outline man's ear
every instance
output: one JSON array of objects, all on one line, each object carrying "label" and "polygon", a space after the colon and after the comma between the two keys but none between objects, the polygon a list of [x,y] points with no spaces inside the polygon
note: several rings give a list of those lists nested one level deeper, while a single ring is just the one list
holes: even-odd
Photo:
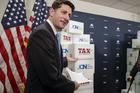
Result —
[{"label": "man's ear", "polygon": [[51,17],[52,17],[54,13],[54,9],[52,8],[50,8],[49,11]]}]

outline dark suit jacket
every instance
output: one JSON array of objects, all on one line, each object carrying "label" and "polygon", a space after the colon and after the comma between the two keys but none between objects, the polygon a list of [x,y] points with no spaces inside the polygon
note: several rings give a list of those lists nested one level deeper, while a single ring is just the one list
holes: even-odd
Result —
[{"label": "dark suit jacket", "polygon": [[49,22],[45,22],[45,23],[39,26],[33,31],[32,32],[29,38],[29,40],[27,48],[27,52],[28,70],[27,79],[24,93],[73,93],[75,87],[74,82],[69,80],[62,75],[62,71],[63,67],[67,66],[67,64],[66,59],[63,59],[63,55],[59,53],[56,36],[55,36],[53,31],[51,27],[48,23]]}]

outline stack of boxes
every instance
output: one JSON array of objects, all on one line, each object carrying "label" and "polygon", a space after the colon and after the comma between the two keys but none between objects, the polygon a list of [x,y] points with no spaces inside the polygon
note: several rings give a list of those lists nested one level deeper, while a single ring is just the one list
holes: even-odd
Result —
[{"label": "stack of boxes", "polygon": [[[130,74],[130,72],[137,61],[138,56],[140,48],[140,31],[138,31],[137,34],[137,39],[132,39],[132,48],[127,48],[127,66],[126,79],[127,79]],[[140,93],[140,74],[139,71],[135,77],[135,80],[134,80],[129,93]],[[127,81],[126,84],[127,82],[126,86],[127,84],[127,90],[129,88],[130,84],[131,83]],[[126,93],[126,91],[124,90],[122,90],[122,93]]]},{"label": "stack of boxes", "polygon": [[[69,24],[67,26],[60,34],[60,38],[63,51],[63,55],[65,56],[66,55],[76,58],[78,58],[78,61],[76,62],[70,62],[69,61],[68,66],[72,71],[77,72],[82,72],[85,77],[90,80],[93,80],[94,77],[93,76],[95,67],[94,69],[94,60],[95,62],[94,55],[95,57],[94,50],[94,44],[90,44],[90,35],[86,34],[83,34],[84,30],[84,23],[70,20]],[[92,83],[84,84],[81,86],[80,87],[77,91],[74,92],[77,93],[93,93],[93,81]]]}]

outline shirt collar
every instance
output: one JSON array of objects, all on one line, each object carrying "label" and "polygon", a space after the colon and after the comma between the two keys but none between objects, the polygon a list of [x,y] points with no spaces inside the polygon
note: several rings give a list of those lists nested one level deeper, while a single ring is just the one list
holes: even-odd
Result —
[{"label": "shirt collar", "polygon": [[54,26],[50,20],[48,18],[47,21],[50,25],[53,30],[53,31],[56,36],[57,32]]}]

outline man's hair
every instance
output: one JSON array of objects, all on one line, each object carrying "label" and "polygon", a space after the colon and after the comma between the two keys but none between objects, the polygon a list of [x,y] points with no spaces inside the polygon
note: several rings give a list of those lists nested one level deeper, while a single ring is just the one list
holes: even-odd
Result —
[{"label": "man's hair", "polygon": [[70,6],[72,10],[72,13],[74,11],[75,7],[73,4],[74,3],[69,2],[71,1],[65,0],[55,0],[53,4],[52,3],[52,8],[55,9],[56,9],[60,8],[62,4],[64,4]]}]

